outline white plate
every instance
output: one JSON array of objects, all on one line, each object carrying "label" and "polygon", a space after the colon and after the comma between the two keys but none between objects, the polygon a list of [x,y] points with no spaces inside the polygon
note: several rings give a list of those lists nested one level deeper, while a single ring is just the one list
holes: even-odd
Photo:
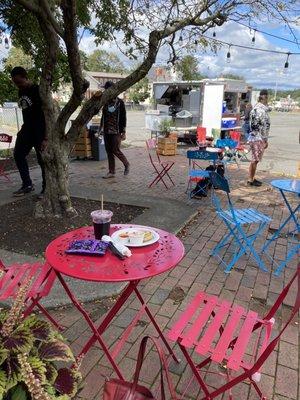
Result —
[{"label": "white plate", "polygon": [[113,240],[119,241],[119,235],[123,233],[140,231],[145,232],[149,231],[152,233],[153,237],[152,239],[139,245],[137,245],[130,243],[128,238],[126,241],[120,240],[120,243],[124,244],[125,246],[132,247],[142,247],[147,246],[153,244],[159,240],[159,234],[155,231],[151,229],[143,228],[125,228],[114,232],[111,236]]}]

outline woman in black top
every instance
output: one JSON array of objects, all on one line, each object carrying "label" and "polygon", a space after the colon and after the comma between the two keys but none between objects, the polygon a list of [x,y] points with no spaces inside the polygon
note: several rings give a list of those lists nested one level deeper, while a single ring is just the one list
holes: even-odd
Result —
[{"label": "woman in black top", "polygon": [[[117,97],[103,107],[100,129],[104,135],[105,148],[107,153],[109,172],[102,178],[106,179],[115,177],[115,156],[119,158],[124,165],[124,175],[128,175],[129,171],[129,163],[126,157],[120,149],[121,141],[126,139],[126,111],[124,101]],[[113,86],[112,82],[108,81],[103,88],[107,89]]]}]

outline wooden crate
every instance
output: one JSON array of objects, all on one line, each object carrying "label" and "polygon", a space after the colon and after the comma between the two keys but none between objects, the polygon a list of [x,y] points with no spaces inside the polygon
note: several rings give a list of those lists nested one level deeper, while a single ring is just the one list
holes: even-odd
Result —
[{"label": "wooden crate", "polygon": [[88,131],[86,130],[79,136],[72,152],[72,156],[83,158],[89,158],[92,156],[91,145],[91,141],[89,137]]},{"label": "wooden crate", "polygon": [[176,139],[166,138],[158,138],[157,146],[158,154],[163,155],[176,155],[177,145],[177,141]]}]

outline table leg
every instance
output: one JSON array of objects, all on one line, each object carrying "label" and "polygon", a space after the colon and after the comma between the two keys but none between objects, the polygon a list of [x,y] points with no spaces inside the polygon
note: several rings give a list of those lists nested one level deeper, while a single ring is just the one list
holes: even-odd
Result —
[{"label": "table leg", "polygon": [[[98,340],[103,350],[115,371],[120,379],[124,380],[124,379],[120,370],[112,357],[109,352],[109,350],[104,342],[101,337],[101,333],[103,332],[105,328],[99,333],[97,329],[86,310],[83,308],[77,299],[70,290],[60,273],[56,271],[56,274],[67,294],[75,306],[81,313],[84,317],[91,329],[93,333],[93,338],[95,338],[95,341]],[[80,354],[85,354],[90,346],[84,346],[85,352],[82,351]],[[106,327],[109,324],[107,323]]]},{"label": "table leg", "polygon": [[134,289],[134,290],[138,298],[145,310],[149,318],[157,331],[159,335],[166,347],[170,355],[171,355],[175,362],[179,363],[180,362],[173,351],[165,337],[162,332],[160,328],[156,322],[151,312],[143,298],[136,286]]},{"label": "table leg", "polygon": [[293,211],[287,200],[283,192],[282,191],[282,195],[287,206],[290,212],[290,214],[288,217],[277,230],[273,234],[269,240],[267,240],[261,251],[262,252],[264,252],[269,246],[273,241],[277,239],[279,235],[282,230],[288,223],[291,219],[293,219],[297,228],[298,232],[300,232],[300,226],[296,219],[295,214],[300,208],[300,203]]}]

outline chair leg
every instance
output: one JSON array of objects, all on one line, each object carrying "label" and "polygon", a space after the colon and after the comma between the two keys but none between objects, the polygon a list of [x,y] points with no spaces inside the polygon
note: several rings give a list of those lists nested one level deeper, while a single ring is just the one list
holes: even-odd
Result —
[{"label": "chair leg", "polygon": [[40,310],[49,320],[58,330],[63,331],[64,329],[64,327],[56,322],[55,320],[47,310],[38,302],[36,305]]},{"label": "chair leg", "polygon": [[178,342],[179,346],[185,357],[192,370],[192,371],[200,386],[203,390],[206,396],[206,399],[208,400],[212,399],[205,383],[201,377],[197,368],[193,362],[190,356],[184,346],[181,345],[180,342]]}]

